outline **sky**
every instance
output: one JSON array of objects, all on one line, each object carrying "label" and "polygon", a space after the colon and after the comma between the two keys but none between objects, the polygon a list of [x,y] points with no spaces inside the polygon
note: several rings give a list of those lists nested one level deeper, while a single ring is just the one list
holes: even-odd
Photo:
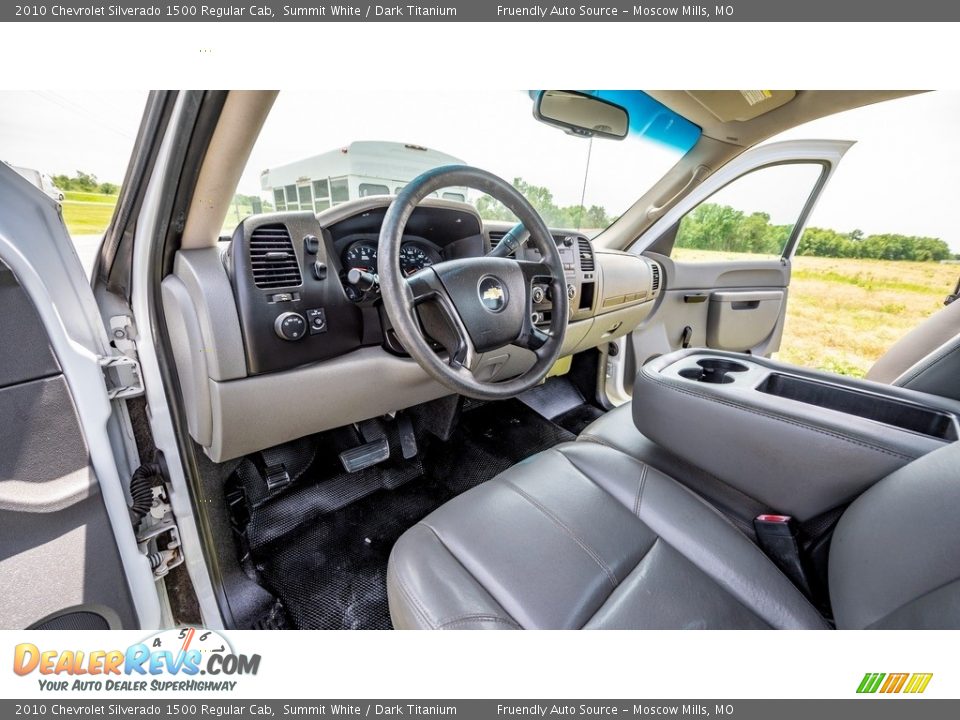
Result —
[{"label": "sky", "polygon": [[[589,143],[533,121],[529,97],[523,92],[482,90],[363,92],[350,93],[285,92],[280,95],[253,152],[238,189],[247,194],[258,194],[260,170],[349,144],[355,139],[390,140],[419,144],[451,154],[509,179],[519,176],[532,183],[549,187],[560,205],[580,203]],[[776,139],[823,138],[856,140],[821,199],[809,224],[843,231],[886,232],[940,237],[960,252],[960,227],[954,211],[960,191],[960,134],[955,132],[960,112],[960,92],[944,91],[897,100],[824,118],[786,132]],[[90,171],[102,181],[122,181],[147,92],[71,91],[33,92],[0,92],[0,159],[53,174]],[[678,159],[674,152],[647,142],[594,141],[584,202],[602,205],[612,214],[620,213]],[[775,208],[784,203],[775,188],[759,185],[756,209]]]}]

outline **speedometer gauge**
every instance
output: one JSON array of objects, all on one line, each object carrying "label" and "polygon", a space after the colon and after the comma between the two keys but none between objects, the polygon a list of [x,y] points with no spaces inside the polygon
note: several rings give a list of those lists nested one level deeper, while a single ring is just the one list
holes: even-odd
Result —
[{"label": "speedometer gauge", "polygon": [[344,263],[349,270],[355,268],[369,273],[376,274],[378,270],[377,261],[377,249],[376,245],[365,242],[359,242],[350,246],[344,256]]},{"label": "speedometer gauge", "polygon": [[400,251],[400,266],[403,274],[408,276],[424,268],[433,264],[433,261],[424,249],[414,244],[409,243],[401,246]]}]

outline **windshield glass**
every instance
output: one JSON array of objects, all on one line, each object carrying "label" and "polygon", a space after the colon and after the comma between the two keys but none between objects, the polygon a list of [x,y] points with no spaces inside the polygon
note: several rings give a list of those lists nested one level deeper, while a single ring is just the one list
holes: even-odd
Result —
[{"label": "windshield glass", "polygon": [[[355,91],[329,96],[303,92],[281,92],[266,122],[240,182],[234,202],[224,222],[224,235],[229,235],[238,222],[251,213],[309,209],[315,212],[362,197],[396,194],[404,184],[429,168],[450,164],[467,164],[487,170],[511,181],[529,199],[550,227],[580,230],[591,237],[603,230],[664,174],[696,143],[701,130],[640,91],[587,91],[626,108],[630,114],[630,133],[625,140],[579,138],[537,121],[532,114],[535,92],[459,90],[455,91]],[[467,188],[449,188],[438,193],[442,198],[472,202],[485,220],[514,221],[511,213],[489,198]]]}]

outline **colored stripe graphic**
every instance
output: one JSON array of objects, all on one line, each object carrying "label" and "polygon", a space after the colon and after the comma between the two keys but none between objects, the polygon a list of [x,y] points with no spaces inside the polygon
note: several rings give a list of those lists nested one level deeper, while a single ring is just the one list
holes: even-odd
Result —
[{"label": "colored stripe graphic", "polygon": [[871,694],[875,693],[888,694],[906,693],[913,694],[923,693],[933,677],[933,673],[893,673],[889,674],[868,672],[863,677],[856,691],[859,694]]},{"label": "colored stripe graphic", "polygon": [[915,673],[912,676],[904,692],[907,693],[923,693],[932,678],[933,674],[931,673]]},{"label": "colored stripe graphic", "polygon": [[881,682],[885,678],[885,673],[866,673],[856,692],[859,693],[875,693],[879,687]]}]

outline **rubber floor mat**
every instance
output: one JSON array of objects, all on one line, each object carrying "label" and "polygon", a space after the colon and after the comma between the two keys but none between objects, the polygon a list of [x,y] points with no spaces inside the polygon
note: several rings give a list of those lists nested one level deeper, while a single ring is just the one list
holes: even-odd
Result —
[{"label": "rubber floor mat", "polygon": [[486,480],[531,455],[565,441],[574,440],[574,435],[513,400],[471,406],[448,441],[442,442],[429,434],[419,439],[422,454],[407,466],[392,460],[392,472],[409,471],[418,475],[394,490],[383,489],[377,476],[379,465],[345,477],[357,488],[367,488],[360,498],[340,507],[338,500],[343,497],[343,472],[329,459],[338,446],[319,435],[316,459],[298,481],[280,494],[250,509],[250,556],[263,584],[281,600],[293,627],[301,629],[387,629],[391,627],[386,594],[386,570],[390,549],[402,533],[446,501]]}]

